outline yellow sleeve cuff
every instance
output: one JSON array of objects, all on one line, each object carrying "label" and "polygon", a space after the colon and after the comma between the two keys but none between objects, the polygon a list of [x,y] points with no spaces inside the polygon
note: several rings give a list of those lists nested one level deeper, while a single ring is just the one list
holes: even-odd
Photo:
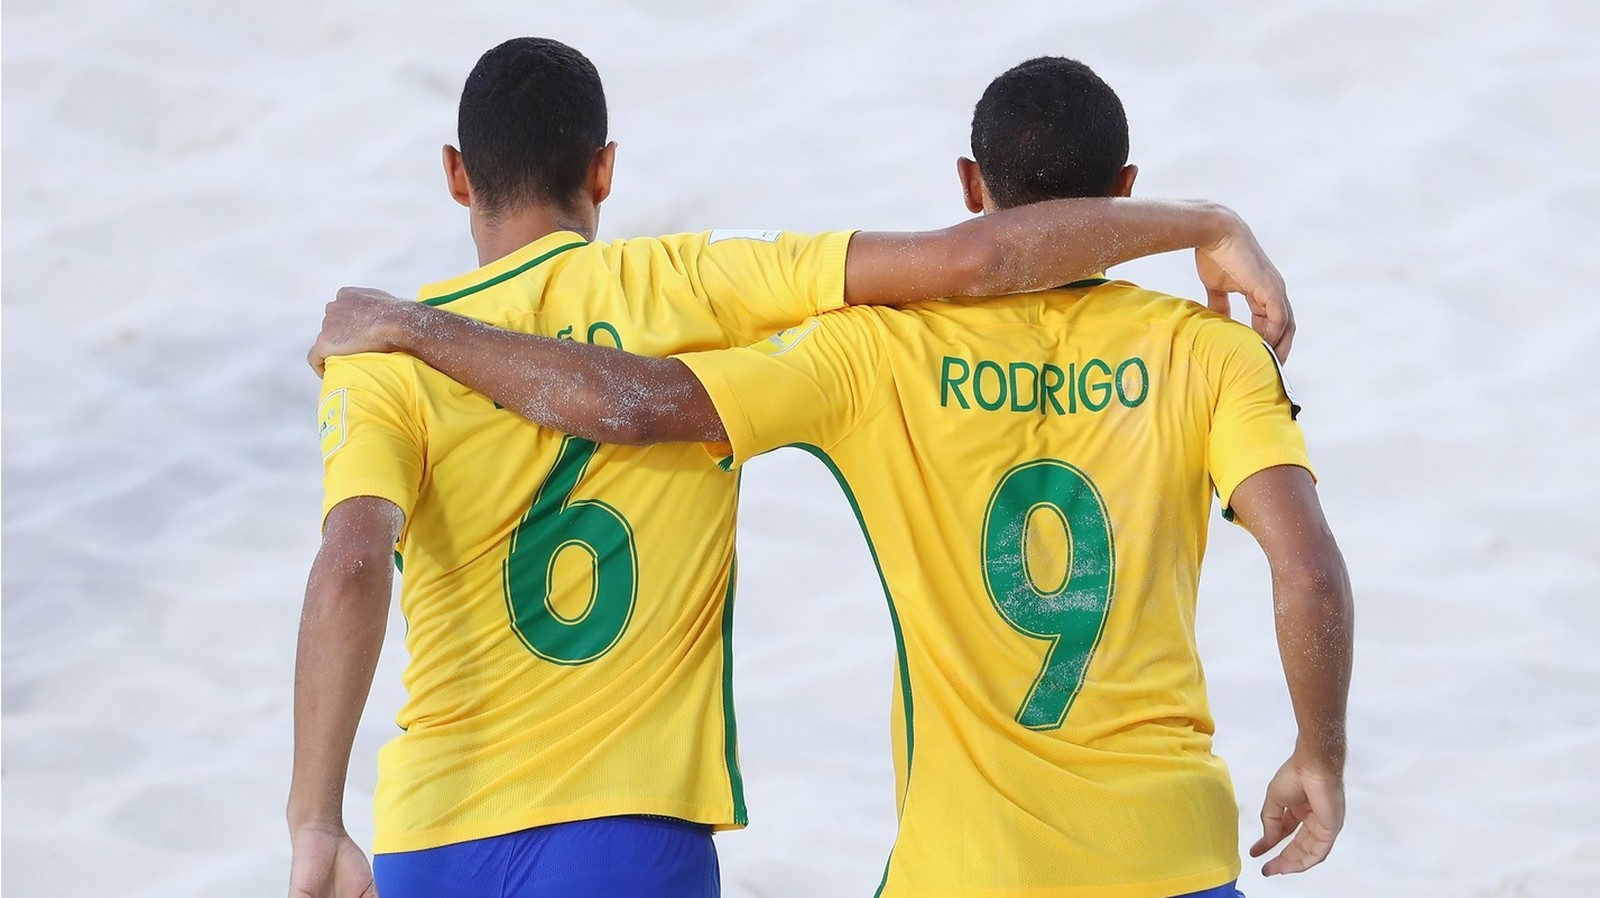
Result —
[{"label": "yellow sleeve cuff", "polygon": [[1270,446],[1237,459],[1214,482],[1224,518],[1232,522],[1231,495],[1250,476],[1272,467],[1287,465],[1302,467],[1310,474],[1315,482],[1317,477],[1306,452],[1300,449],[1286,446]]},{"label": "yellow sleeve cuff", "polygon": [[726,356],[730,349],[679,355],[675,357],[689,368],[707,392],[721,420],[728,437],[727,441],[701,444],[723,470],[733,470],[748,460],[754,443],[754,427],[738,398],[736,392],[717,364],[717,356]]},{"label": "yellow sleeve cuff", "polygon": [[817,291],[817,313],[824,313],[845,307],[845,272],[849,245],[856,231],[843,231],[826,234],[822,239],[820,270],[825,273]]},{"label": "yellow sleeve cuff", "polygon": [[325,487],[320,526],[325,526],[327,517],[336,506],[349,499],[368,496],[384,499],[395,504],[405,518],[409,519],[410,507],[415,498],[408,490],[392,481],[375,478],[340,479],[337,484],[330,484]]}]

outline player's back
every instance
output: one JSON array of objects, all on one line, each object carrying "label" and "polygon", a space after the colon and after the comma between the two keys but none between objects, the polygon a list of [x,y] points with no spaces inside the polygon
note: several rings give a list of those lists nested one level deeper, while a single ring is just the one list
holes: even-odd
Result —
[{"label": "player's back", "polygon": [[[887,588],[900,647],[896,731],[902,815],[883,894],[1168,896],[1220,885],[1238,874],[1236,809],[1226,768],[1210,751],[1212,726],[1192,626],[1213,481],[1225,497],[1257,465],[1305,462],[1297,431],[1286,448],[1255,444],[1252,434],[1295,430],[1270,352],[1251,331],[1195,305],[1118,282],[1096,282],[1052,293],[827,316],[755,349],[687,357],[717,403],[738,459],[784,443],[800,443],[830,461],[857,508]],[[764,406],[832,409],[814,416],[810,434],[745,401],[759,383]]]},{"label": "player's back", "polygon": [[[607,447],[537,427],[405,355],[364,355],[329,360],[322,407],[328,487],[325,510],[354,494],[388,497],[408,514],[398,549],[410,661],[404,675],[408,698],[397,719],[403,730],[380,754],[375,851],[406,851],[497,835],[548,823],[621,814],[657,814],[728,827],[745,823],[734,737],[729,642],[736,482],[693,446]],[[740,343],[841,301],[845,235],[811,238],[771,234],[733,242],[705,235],[586,244],[574,234],[553,234],[464,277],[424,289],[424,301],[512,330],[615,346],[652,355]]]}]

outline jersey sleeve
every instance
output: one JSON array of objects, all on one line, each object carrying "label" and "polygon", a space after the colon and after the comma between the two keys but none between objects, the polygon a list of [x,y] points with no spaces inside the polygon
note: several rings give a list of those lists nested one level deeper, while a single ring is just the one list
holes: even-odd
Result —
[{"label": "jersey sleeve", "polygon": [[813,316],[843,307],[845,262],[853,232],[833,232],[814,236],[784,231],[723,231],[700,234],[679,246],[692,278],[733,345],[747,345]]},{"label": "jersey sleeve", "polygon": [[325,522],[328,513],[342,501],[360,496],[374,496],[392,501],[409,518],[420,491],[424,467],[425,449],[420,425],[414,417],[415,387],[401,357],[367,354],[328,359],[318,413],[318,425],[324,467],[322,516]]},{"label": "jersey sleeve", "polygon": [[728,434],[728,442],[706,447],[729,470],[764,452],[787,445],[804,444],[827,450],[852,431],[870,406],[874,391],[886,367],[882,339],[868,309],[811,319],[751,346],[676,356],[696,375],[712,400]]},{"label": "jersey sleeve", "polygon": [[1255,473],[1278,465],[1296,465],[1312,472],[1303,434],[1294,418],[1299,410],[1292,400],[1274,354],[1253,332],[1241,325],[1229,323],[1212,331],[1219,336],[1198,347],[1207,376],[1216,394],[1208,445],[1208,469],[1225,514],[1231,518],[1231,495],[1238,485]]}]

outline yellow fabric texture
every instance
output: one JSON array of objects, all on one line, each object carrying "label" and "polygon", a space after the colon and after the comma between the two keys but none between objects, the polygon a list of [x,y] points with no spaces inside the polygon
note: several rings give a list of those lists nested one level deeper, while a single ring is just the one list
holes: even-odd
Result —
[{"label": "yellow fabric texture", "polygon": [[1211,751],[1213,727],[1194,635],[1196,596],[1213,488],[1226,500],[1241,480],[1269,466],[1310,464],[1271,352],[1251,330],[1196,305],[1118,281],[978,302],[850,311],[817,319],[749,348],[683,355],[720,411],[732,444],[711,448],[731,465],[780,446],[799,444],[824,458],[851,497],[886,585],[899,645],[895,737],[901,822],[881,895],[1162,898],[1221,885],[1238,875],[1237,810],[1226,767]]},{"label": "yellow fabric texture", "polygon": [[[727,828],[745,824],[735,744],[728,637],[737,482],[691,444],[639,448],[595,445],[534,426],[406,355],[368,354],[328,361],[318,425],[325,456],[324,515],[349,497],[378,496],[394,502],[407,516],[398,547],[409,662],[403,676],[408,698],[396,717],[404,732],[382,748],[376,798],[376,852],[408,851],[471,840],[555,822],[622,814],[660,814]],[[749,343],[808,316],[841,306],[848,234],[711,233],[587,244],[575,233],[555,233],[470,274],[423,289],[422,300],[504,328],[658,355]]]}]

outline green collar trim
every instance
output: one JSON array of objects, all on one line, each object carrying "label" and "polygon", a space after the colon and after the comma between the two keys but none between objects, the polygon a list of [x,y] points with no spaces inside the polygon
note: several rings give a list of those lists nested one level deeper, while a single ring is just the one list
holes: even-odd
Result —
[{"label": "green collar trim", "polygon": [[479,283],[446,295],[420,300],[424,304],[430,306],[440,306],[496,285],[515,277],[564,252],[587,245],[586,241],[576,241],[555,248],[519,266]]}]

